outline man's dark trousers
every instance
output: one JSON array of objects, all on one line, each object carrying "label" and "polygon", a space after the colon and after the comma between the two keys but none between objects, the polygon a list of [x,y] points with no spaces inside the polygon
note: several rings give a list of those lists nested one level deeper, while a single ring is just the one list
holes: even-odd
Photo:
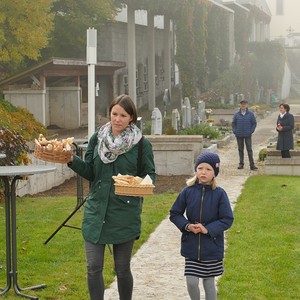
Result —
[{"label": "man's dark trousers", "polygon": [[246,148],[248,155],[250,167],[251,168],[255,166],[253,157],[252,142],[252,137],[250,136],[248,137],[236,137],[238,146],[239,158],[239,162],[240,166],[244,166],[244,145],[246,145]]}]

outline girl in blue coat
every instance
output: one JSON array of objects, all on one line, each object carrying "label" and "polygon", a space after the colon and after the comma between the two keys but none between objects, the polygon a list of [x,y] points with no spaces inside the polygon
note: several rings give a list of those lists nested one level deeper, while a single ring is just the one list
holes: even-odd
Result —
[{"label": "girl in blue coat", "polygon": [[178,228],[182,232],[181,245],[181,255],[185,257],[185,273],[188,292],[192,300],[200,300],[199,278],[202,278],[205,292],[205,299],[217,299],[215,280],[215,276],[220,276],[223,272],[224,244],[224,231],[230,228],[233,222],[233,215],[230,203],[227,194],[221,187],[217,187],[215,179],[219,172],[219,168],[220,160],[218,154],[207,152],[202,152],[198,158],[195,165],[195,175],[187,181],[187,186],[181,191],[172,207],[170,211],[170,219]]}]

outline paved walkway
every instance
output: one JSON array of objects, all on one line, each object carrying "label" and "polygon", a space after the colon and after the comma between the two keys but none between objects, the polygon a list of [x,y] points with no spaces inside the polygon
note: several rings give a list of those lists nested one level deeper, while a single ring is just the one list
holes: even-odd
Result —
[{"label": "paved walkway", "polygon": [[[183,274],[184,268],[184,259],[180,254],[180,238],[181,234],[175,226],[166,218],[151,235],[149,239],[138,251],[132,259],[132,270],[134,278],[134,283],[133,300],[189,300],[185,283],[185,278]],[[258,171],[250,171],[249,165],[245,162],[245,167],[242,171],[237,169],[238,161],[238,154],[235,139],[223,148],[218,150],[221,160],[220,173],[217,179],[219,185],[225,189],[234,208],[245,182],[249,176],[264,173],[264,167],[263,163],[257,163]],[[253,139],[254,160],[257,160],[259,151],[267,145],[270,139],[276,137],[275,127],[278,111],[272,113],[267,117],[259,121]],[[115,280],[110,287],[105,292],[105,299],[110,300],[114,300],[119,299]],[[291,105],[291,113],[295,114],[300,112],[300,100],[298,105]],[[202,288],[201,295],[204,300],[204,293]]]}]

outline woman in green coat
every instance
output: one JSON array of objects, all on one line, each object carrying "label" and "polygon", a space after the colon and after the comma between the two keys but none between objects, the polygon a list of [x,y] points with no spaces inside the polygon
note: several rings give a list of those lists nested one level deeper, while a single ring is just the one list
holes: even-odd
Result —
[{"label": "woman in green coat", "polygon": [[114,193],[114,181],[112,177],[119,174],[143,177],[149,175],[154,183],[156,178],[152,145],[147,139],[143,137],[141,167],[138,175],[138,158],[139,142],[142,137],[141,131],[135,124],[137,120],[137,111],[132,99],[127,95],[120,95],[114,99],[109,108],[110,122],[104,125],[90,138],[84,160],[74,155],[68,165],[71,169],[84,178],[90,181],[91,187],[84,208],[84,213],[82,229],[85,245],[87,265],[87,278],[90,300],[97,300],[104,299],[104,282],[102,273],[104,262],[105,244],[112,244],[115,267],[117,278],[119,295],[122,300],[132,300],[133,280],[130,268],[130,263],[134,241],[139,238],[141,231],[141,198],[131,196],[119,196]]}]

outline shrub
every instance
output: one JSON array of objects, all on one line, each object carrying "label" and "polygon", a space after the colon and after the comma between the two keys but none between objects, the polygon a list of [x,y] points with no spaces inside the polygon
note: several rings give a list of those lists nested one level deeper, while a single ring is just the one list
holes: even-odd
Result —
[{"label": "shrub", "polygon": [[176,135],[177,134],[176,130],[172,127],[167,127],[165,130],[165,134],[168,135]]},{"label": "shrub", "polygon": [[181,129],[178,133],[178,135],[203,135],[203,137],[212,139],[216,139],[220,137],[220,132],[215,129],[207,124],[198,124],[191,128],[187,128]]},{"label": "shrub", "polygon": [[0,152],[6,153],[6,158],[0,160],[1,165],[18,165],[22,164],[26,165],[31,161],[27,155],[30,149],[27,144],[28,141],[32,141],[37,137],[39,133],[45,134],[46,130],[44,126],[34,118],[33,114],[27,110],[23,108],[16,107],[7,101],[0,98]]},{"label": "shrub", "polygon": [[264,148],[260,150],[259,153],[259,161],[264,161],[267,155],[267,150],[268,149]]},{"label": "shrub", "polygon": [[26,153],[30,150],[23,136],[17,133],[16,131],[10,130],[6,128],[0,127],[0,152],[5,153],[7,158],[0,160],[0,165],[18,165],[22,164],[27,165],[30,161]]}]

